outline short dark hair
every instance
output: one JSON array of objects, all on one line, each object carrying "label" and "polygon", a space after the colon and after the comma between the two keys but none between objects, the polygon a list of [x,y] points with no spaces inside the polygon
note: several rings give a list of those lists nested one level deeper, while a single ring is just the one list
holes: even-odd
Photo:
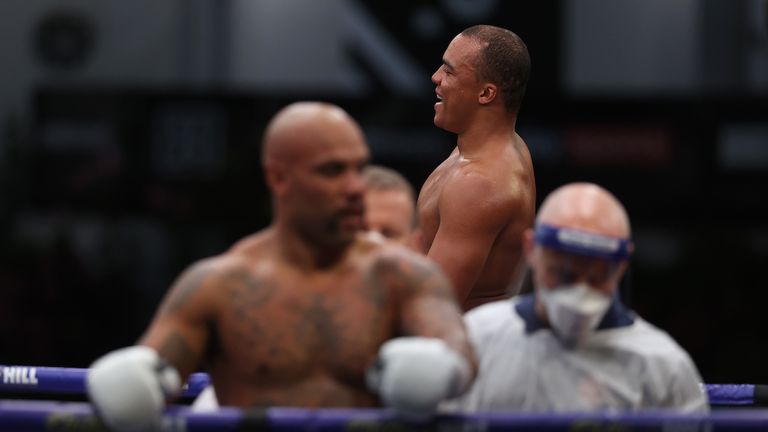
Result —
[{"label": "short dark hair", "polygon": [[477,65],[478,79],[496,84],[504,99],[505,108],[509,112],[518,112],[523,100],[530,74],[530,57],[526,46],[522,39],[510,30],[490,25],[475,25],[464,30],[461,35],[475,40],[485,46],[478,57]]},{"label": "short dark hair", "polygon": [[414,189],[408,180],[402,175],[396,171],[390,168],[378,165],[368,165],[363,171],[363,177],[366,183],[368,189],[375,190],[401,190],[407,193],[410,199],[415,200],[415,193]]},{"label": "short dark hair", "polygon": [[[366,189],[380,191],[400,191],[406,193],[410,201],[415,205],[416,197],[414,188],[406,178],[398,172],[390,168],[378,165],[369,165],[364,168],[363,173],[363,177],[366,183]],[[414,207],[414,215],[411,226],[415,227],[419,224],[416,212]]]}]

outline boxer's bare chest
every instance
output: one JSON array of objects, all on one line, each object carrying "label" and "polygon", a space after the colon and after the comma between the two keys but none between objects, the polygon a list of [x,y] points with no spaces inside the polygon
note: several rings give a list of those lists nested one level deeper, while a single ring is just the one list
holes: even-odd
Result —
[{"label": "boxer's bare chest", "polygon": [[368,282],[362,270],[352,267],[348,271],[323,274],[302,274],[298,272],[283,272],[278,275],[252,276],[250,283],[234,284],[227,289],[226,314],[220,318],[218,333],[223,351],[238,359],[234,363],[247,370],[245,374],[263,381],[293,379],[318,373],[337,376],[339,380],[360,379],[382,342],[392,336],[394,315],[392,295],[383,287]]}]

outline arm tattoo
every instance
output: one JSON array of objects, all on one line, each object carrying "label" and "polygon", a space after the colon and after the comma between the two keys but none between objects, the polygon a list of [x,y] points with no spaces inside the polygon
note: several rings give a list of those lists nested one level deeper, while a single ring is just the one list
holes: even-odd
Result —
[{"label": "arm tattoo", "polygon": [[454,324],[459,323],[461,314],[450,282],[437,266],[420,257],[415,259],[406,257],[397,257],[393,259],[387,259],[378,273],[386,284],[395,286],[401,299],[400,314],[406,314],[401,317],[399,332],[401,336],[409,336],[414,335],[432,337],[441,337],[452,331]]},{"label": "arm tattoo", "polygon": [[165,360],[174,365],[184,365],[188,363],[190,358],[195,358],[195,356],[192,349],[183,336],[173,330],[166,338],[163,342],[158,351],[159,355]]},{"label": "arm tattoo", "polygon": [[384,270],[383,275],[385,279],[399,287],[403,295],[410,297],[411,296],[421,295],[445,299],[453,298],[453,292],[449,281],[437,267],[427,262],[425,258],[413,259],[406,259],[401,256],[395,259],[387,260]]},{"label": "arm tattoo", "polygon": [[186,272],[174,285],[172,289],[172,293],[168,303],[163,308],[163,312],[168,313],[172,313],[177,311],[186,304],[189,298],[199,289],[213,270],[208,266],[202,266],[198,265]]}]

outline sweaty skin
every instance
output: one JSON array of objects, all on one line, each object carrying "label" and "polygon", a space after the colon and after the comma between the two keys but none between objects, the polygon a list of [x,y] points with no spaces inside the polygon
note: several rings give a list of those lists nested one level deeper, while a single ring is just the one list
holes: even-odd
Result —
[{"label": "sweaty skin", "polygon": [[449,157],[436,168],[423,185],[418,198],[418,212],[422,235],[422,251],[439,264],[454,285],[455,292],[465,311],[484,303],[507,297],[518,290],[524,275],[525,263],[521,244],[523,232],[533,224],[536,192],[533,166],[528,148],[522,138],[515,131],[516,113],[505,108],[498,84],[480,79],[477,64],[485,46],[475,38],[459,34],[449,45],[444,54],[443,64],[432,76],[438,100],[435,106],[434,124],[457,135],[457,145]]},{"label": "sweaty skin", "polygon": [[268,186],[272,194],[274,217],[269,227],[241,240],[225,253],[195,263],[180,276],[169,291],[140,343],[156,349],[185,378],[205,364],[211,376],[220,404],[241,407],[293,406],[298,407],[367,407],[379,405],[376,396],[366,389],[365,372],[375,359],[381,344],[392,337],[405,336],[437,337],[466,358],[474,372],[474,357],[449,281],[434,263],[407,248],[362,232],[365,184],[361,173],[368,160],[368,151],[359,126],[340,108],[320,103],[297,103],[280,112],[267,129],[262,157]]},{"label": "sweaty skin", "polygon": [[522,234],[531,226],[535,211],[535,189],[530,156],[521,138],[516,137],[515,142],[501,148],[499,152],[477,161],[463,159],[457,149],[429,176],[422,189],[419,199],[419,217],[424,242],[422,246],[430,258],[444,264],[443,269],[453,281],[465,311],[484,303],[506,297],[517,290],[524,274],[525,262],[522,247]]}]

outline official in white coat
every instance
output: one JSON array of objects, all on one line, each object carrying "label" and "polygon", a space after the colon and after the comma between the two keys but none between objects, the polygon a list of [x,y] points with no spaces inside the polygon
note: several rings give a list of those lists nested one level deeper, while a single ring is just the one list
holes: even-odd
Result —
[{"label": "official in white coat", "polygon": [[667,409],[683,412],[708,412],[708,400],[700,385],[701,378],[691,358],[670,336],[626,308],[618,297],[617,288],[633,248],[628,217],[621,203],[606,190],[594,184],[575,183],[558,188],[544,202],[537,217],[535,228],[525,234],[523,247],[533,275],[534,290],[532,294],[486,304],[466,313],[465,319],[479,362],[479,374],[472,388],[462,397],[445,404],[445,410],[474,411],[505,410],[550,411],[621,411],[651,409]]}]

